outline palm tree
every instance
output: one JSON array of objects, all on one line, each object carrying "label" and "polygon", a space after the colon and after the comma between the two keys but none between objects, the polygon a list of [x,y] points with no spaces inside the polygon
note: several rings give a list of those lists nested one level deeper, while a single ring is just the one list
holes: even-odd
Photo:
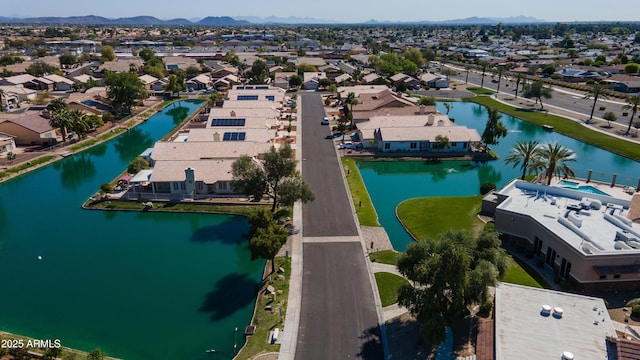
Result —
[{"label": "palm tree", "polygon": [[487,61],[480,61],[479,64],[481,68],[482,72],[481,83],[481,88],[483,88],[484,80],[487,68],[488,68],[489,64]]},{"label": "palm tree", "polygon": [[0,112],[4,111],[3,110],[3,102],[5,94],[4,90],[0,89]]},{"label": "palm tree", "polygon": [[345,105],[349,105],[350,109],[349,113],[350,123],[350,128],[353,129],[353,106],[358,104],[358,100],[354,92],[349,92],[345,101]]},{"label": "palm tree", "polygon": [[630,129],[632,125],[634,119],[637,113],[638,109],[640,105],[640,95],[636,95],[627,98],[627,104],[623,106],[623,109],[628,110],[632,110],[632,112],[627,130],[624,135],[629,135]]},{"label": "palm tree", "polygon": [[605,99],[609,99],[608,98],[606,94],[606,90],[603,86],[599,84],[594,84],[590,92],[585,95],[583,99],[589,99],[593,98],[594,99],[589,119],[588,118],[587,123],[590,123],[593,117],[594,112],[598,99],[601,97]]},{"label": "palm tree", "polygon": [[530,166],[534,161],[537,155],[539,142],[535,141],[519,141],[511,150],[509,155],[505,159],[505,163],[508,164],[513,163],[514,168],[515,167],[521,164],[522,173],[521,180],[524,180],[528,170],[530,173]]},{"label": "palm tree", "polygon": [[500,89],[501,81],[503,75],[504,69],[504,67],[499,65],[496,71],[496,75],[498,76],[498,83],[496,92],[499,93]]},{"label": "palm tree", "polygon": [[575,175],[574,171],[566,164],[569,162],[576,162],[575,154],[573,151],[559,144],[552,144],[550,143],[545,146],[540,146],[531,166],[531,170],[535,171],[538,170],[544,171],[547,183],[549,185],[554,174],[556,175],[573,176]]},{"label": "palm tree", "polygon": [[516,75],[515,82],[515,98],[519,97],[518,96],[519,85],[522,83],[523,87],[526,85],[526,78],[523,73],[519,73]]},{"label": "palm tree", "polygon": [[540,102],[541,107],[542,111],[544,109],[542,101],[542,98],[550,99],[552,96],[552,89],[548,87],[544,86],[543,82],[541,80],[537,80],[532,83],[525,86],[523,92],[523,96],[527,98],[536,98],[536,104]]},{"label": "palm tree", "polygon": [[52,128],[59,128],[61,132],[63,141],[66,141],[67,135],[67,129],[71,128],[72,124],[69,110],[65,108],[60,108],[51,110],[49,118],[49,123]]},{"label": "palm tree", "polygon": [[464,67],[465,71],[466,71],[465,84],[469,83],[468,82],[469,73],[471,69],[471,66],[468,64],[467,63]]},{"label": "palm tree", "polygon": [[89,130],[90,126],[87,115],[83,112],[79,110],[69,110],[70,125],[70,129],[76,132],[80,137],[84,137]]}]

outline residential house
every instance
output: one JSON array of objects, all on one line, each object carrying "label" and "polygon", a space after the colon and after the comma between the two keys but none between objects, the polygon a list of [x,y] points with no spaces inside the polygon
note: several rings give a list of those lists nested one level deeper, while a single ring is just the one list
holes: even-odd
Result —
[{"label": "residential house", "polygon": [[447,88],[449,87],[449,80],[432,73],[425,73],[420,76],[420,78],[421,82],[426,86],[430,88],[434,88],[438,89]]},{"label": "residential house", "polygon": [[363,83],[367,84],[371,84],[377,82],[378,82],[379,79],[382,79],[382,77],[376,73],[374,72],[375,73],[371,73],[364,76],[362,78]]},{"label": "residential house", "polygon": [[191,66],[200,68],[196,59],[191,58],[182,56],[167,56],[162,58],[162,60],[165,65],[166,70],[168,71],[177,69],[184,70]]},{"label": "residential house", "polygon": [[395,84],[401,82],[406,84],[407,88],[411,89],[415,89],[419,87],[420,85],[420,81],[408,75],[401,73],[393,75],[390,79],[393,84]]},{"label": "residential house", "polygon": [[352,78],[352,76],[347,73],[344,73],[334,78],[334,82],[337,84],[345,85],[345,84],[350,82]]},{"label": "residential house", "polygon": [[614,85],[613,89],[616,91],[635,94],[640,93],[640,77],[621,74],[611,75],[611,76],[605,80],[608,83],[613,83]]},{"label": "residential house", "polygon": [[[493,359],[497,360],[518,359],[559,359],[563,360],[576,359],[596,360],[607,359],[630,359],[638,357],[630,354],[637,354],[638,342],[625,343],[625,339],[619,339],[613,322],[609,315],[605,302],[600,298],[499,282],[495,287],[494,320],[481,320],[478,326],[476,356],[478,360]],[[624,353],[623,348],[633,345],[632,352],[627,352],[627,356],[615,356]]]},{"label": "residential house", "polygon": [[35,77],[29,74],[24,74],[20,75],[16,75],[4,78],[0,83],[2,85],[15,85],[34,90],[38,90],[40,85],[37,82]]},{"label": "residential house", "polygon": [[[146,74],[138,76],[138,77],[144,86],[147,91],[155,92],[154,88],[153,90],[153,85],[159,81],[159,79],[153,76]],[[161,89],[164,90],[164,88]]]},{"label": "residential house", "polygon": [[580,69],[570,68],[565,68],[558,72],[558,73],[562,75],[564,81],[571,82],[585,82],[590,79],[599,81],[603,78],[601,76],[598,72]]},{"label": "residential house", "polygon": [[326,73],[322,72],[305,72],[303,75],[303,88],[307,90],[317,90],[319,86],[319,80],[325,78],[326,78]]},{"label": "residential house", "polygon": [[38,80],[43,78],[49,81],[53,84],[53,90],[58,91],[68,91],[72,89],[74,82],[68,78],[55,74],[49,74],[35,80]]},{"label": "residential house", "polygon": [[187,86],[192,89],[196,90],[200,90],[210,88],[214,85],[213,84],[211,77],[207,74],[200,74],[186,81]]},{"label": "residential house", "polygon": [[117,58],[112,61],[107,61],[100,65],[98,69],[99,72],[103,72],[106,70],[117,73],[122,72],[128,72],[132,70],[132,69],[136,71],[144,66],[144,63],[142,59],[138,57],[126,57],[124,58]]},{"label": "residential house", "polygon": [[276,87],[286,90],[289,89],[289,80],[290,80],[292,76],[297,75],[297,73],[295,72],[276,72],[274,76],[273,86]]},{"label": "residential house", "polygon": [[0,124],[0,132],[13,136],[16,144],[23,145],[32,145],[36,144],[45,145],[54,145],[57,141],[57,135],[56,130],[49,125],[49,119],[44,117],[39,113],[31,112],[22,116],[6,120]]},{"label": "residential house", "polygon": [[[640,289],[640,266],[637,261],[640,256],[640,224],[634,222],[628,217],[640,207],[640,202],[634,203],[629,195],[608,196],[594,193],[587,193],[574,189],[514,180],[494,194],[485,197],[483,201],[483,210],[489,214],[494,213],[495,229],[503,235],[503,242],[524,249],[540,262],[542,271],[552,273],[556,278],[568,281],[578,288],[592,291]],[[597,189],[598,184],[593,184],[592,188]]]}]

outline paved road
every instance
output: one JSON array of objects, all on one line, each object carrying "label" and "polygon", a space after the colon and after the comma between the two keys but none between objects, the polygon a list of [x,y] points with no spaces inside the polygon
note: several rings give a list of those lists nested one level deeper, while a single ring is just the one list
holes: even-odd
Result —
[{"label": "paved road", "polygon": [[324,108],[319,95],[313,94],[304,94],[301,101],[302,105],[302,174],[305,182],[309,184],[316,197],[316,201],[303,205],[303,237],[332,236],[357,236],[358,234],[352,210],[344,184],[339,161],[336,156],[333,140],[324,139],[330,132],[329,126],[320,124],[324,114]]},{"label": "paved road", "polygon": [[315,94],[302,94],[300,103],[302,107],[302,173],[304,181],[309,183],[316,196],[316,201],[303,205],[303,256],[302,295],[300,310],[300,319],[295,358],[300,360],[351,359],[383,359],[383,352],[379,334],[378,316],[366,263],[353,214],[340,169],[333,142],[324,138],[331,130],[319,124],[324,114],[320,96]]}]

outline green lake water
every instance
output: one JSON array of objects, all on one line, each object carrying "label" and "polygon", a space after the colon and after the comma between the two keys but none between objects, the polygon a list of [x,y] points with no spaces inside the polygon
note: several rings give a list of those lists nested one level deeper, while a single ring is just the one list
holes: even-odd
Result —
[{"label": "green lake water", "polygon": [[0,295],[0,329],[41,339],[60,339],[62,345],[89,351],[99,346],[111,356],[127,359],[210,359],[205,349],[215,349],[217,358],[232,358],[234,341],[239,348],[244,342],[242,334],[252,315],[256,287],[261,277],[263,262],[252,262],[245,237],[249,223],[242,217],[219,215],[92,211],[81,209],[80,205],[104,183],[117,176],[133,158],[152,145],[198,107],[199,103],[182,101],[179,105],[171,105],[141,125],[111,141],[0,185],[0,273],[2,280]]},{"label": "green lake water", "polygon": [[[359,161],[358,166],[379,217],[380,222],[390,236],[394,248],[399,251],[404,251],[407,245],[413,241],[396,218],[395,211],[398,203],[411,198],[436,196],[466,196],[479,194],[480,184],[488,182],[495,183],[499,188],[521,175],[521,170],[505,164],[504,159],[517,141],[534,139],[541,143],[559,143],[575,151],[577,161],[569,164],[576,173],[577,177],[586,178],[589,170],[593,169],[593,179],[610,182],[614,173],[618,174],[617,184],[636,186],[640,175],[640,163],[554,132],[548,132],[537,126],[504,114],[501,120],[509,130],[508,135],[491,148],[500,155],[500,159],[479,164],[468,161],[448,161],[436,162],[414,161]],[[485,126],[487,118],[486,108],[473,103],[453,102],[449,116],[455,119],[456,124],[474,128],[481,134]],[[446,113],[445,103],[437,103],[439,112]]]}]

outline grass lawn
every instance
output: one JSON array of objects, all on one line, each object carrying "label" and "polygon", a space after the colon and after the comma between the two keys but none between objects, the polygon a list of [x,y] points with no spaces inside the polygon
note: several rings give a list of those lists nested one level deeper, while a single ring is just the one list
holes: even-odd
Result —
[{"label": "grass lawn", "polygon": [[[538,288],[548,287],[549,286],[544,286],[530,274],[534,274],[536,278],[540,276],[536,272],[531,269],[527,266],[529,272],[522,267],[518,261],[512,259],[508,268],[504,276],[498,280],[503,282]],[[543,284],[547,285],[542,278],[541,280]]]},{"label": "grass lawn", "polygon": [[481,208],[481,202],[482,196],[478,195],[476,196],[462,197],[432,197],[411,199],[404,201],[397,206],[397,215],[401,222],[416,239],[421,239],[428,238],[435,239],[442,233],[450,229],[471,231],[476,237],[480,232],[485,224],[476,216]]},{"label": "grass lawn", "polygon": [[[255,312],[251,324],[256,327],[254,335],[249,336],[244,346],[234,359],[241,360],[248,360],[253,358],[260,353],[273,352],[279,352],[280,344],[268,344],[269,334],[273,329],[278,328],[282,331],[286,314],[291,268],[290,258],[281,257],[276,259],[276,269],[282,267],[284,271],[285,280],[279,280],[275,279],[278,274],[271,274],[271,280],[266,281],[259,294],[257,299]],[[276,290],[281,290],[282,294],[277,295],[275,303],[272,295],[265,295],[264,291],[267,285],[272,285]],[[265,310],[266,305],[273,307],[271,311]],[[270,269],[270,264],[265,265]],[[245,329],[239,329],[242,333]]]},{"label": "grass lawn", "polygon": [[46,155],[33,159],[26,163],[21,164],[21,165],[10,168],[4,171],[0,172],[0,179],[11,174],[17,173],[22,171],[50,161],[56,157],[53,155]]},{"label": "grass lawn", "polygon": [[491,95],[495,93],[495,91],[486,88],[474,87],[467,87],[467,90],[477,95]]},{"label": "grass lawn", "polygon": [[386,264],[393,265],[397,265],[398,259],[400,253],[393,250],[384,250],[382,251],[370,253],[369,257],[372,262],[376,262]]},{"label": "grass lawn", "polygon": [[[263,205],[226,205],[208,204],[186,203],[154,203],[153,211],[178,212],[220,213],[225,214],[242,215],[246,215],[257,206]],[[142,211],[144,207],[141,202],[117,200],[111,200],[94,202],[90,200],[85,204],[85,208],[96,209],[123,210],[133,210]]]},{"label": "grass lawn", "polygon": [[401,286],[408,283],[405,279],[397,275],[385,272],[374,273],[382,305],[384,307],[397,303],[398,299],[398,291]]},{"label": "grass lawn", "polygon": [[637,144],[589,129],[578,122],[558,116],[536,111],[531,111],[520,109],[500,103],[488,97],[475,97],[468,100],[488,107],[494,108],[503,113],[537,125],[550,125],[554,127],[554,131],[614,153],[627,157],[636,161],[640,161],[640,148]]},{"label": "grass lawn", "polygon": [[341,159],[344,169],[345,167],[345,174],[354,204],[360,225],[367,226],[380,226],[378,222],[378,217],[358,169],[354,159],[344,157]]}]

